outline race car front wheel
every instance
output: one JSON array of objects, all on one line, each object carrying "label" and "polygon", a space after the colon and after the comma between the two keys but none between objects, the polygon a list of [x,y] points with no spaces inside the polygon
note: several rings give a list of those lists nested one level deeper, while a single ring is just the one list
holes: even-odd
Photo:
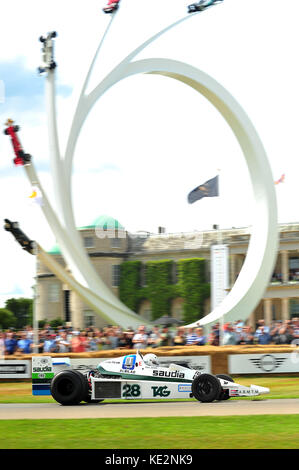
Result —
[{"label": "race car front wheel", "polygon": [[[221,391],[217,399],[218,400],[226,400],[230,399],[229,390],[227,389],[222,389],[221,387]],[[234,381],[229,375],[223,374],[217,374],[216,377],[227,381],[234,382]]]},{"label": "race car front wheel", "polygon": [[88,394],[88,382],[85,376],[79,372],[75,370],[64,370],[55,375],[51,383],[51,393],[54,399],[58,402],[63,405],[78,405]]},{"label": "race car front wheel", "polygon": [[218,399],[217,398],[220,394],[222,390],[219,380],[214,375],[208,374],[201,374],[194,379],[192,383],[192,394],[198,401],[203,402],[211,402]]}]

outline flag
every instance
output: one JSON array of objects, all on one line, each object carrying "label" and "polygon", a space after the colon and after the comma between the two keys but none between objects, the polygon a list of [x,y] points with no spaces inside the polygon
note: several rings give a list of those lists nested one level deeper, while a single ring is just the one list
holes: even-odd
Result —
[{"label": "flag", "polygon": [[201,185],[197,187],[188,194],[188,202],[191,204],[198,200],[199,200],[204,197],[214,197],[219,196],[218,175],[217,176],[207,181]]},{"label": "flag", "polygon": [[282,174],[282,175],[278,180],[274,181],[275,186],[276,185],[280,183],[284,182],[285,178],[285,174]]},{"label": "flag", "polygon": [[32,203],[38,204],[40,206],[44,205],[43,204],[43,200],[42,195],[40,191],[37,187],[33,187],[32,190],[31,195],[29,197]]}]

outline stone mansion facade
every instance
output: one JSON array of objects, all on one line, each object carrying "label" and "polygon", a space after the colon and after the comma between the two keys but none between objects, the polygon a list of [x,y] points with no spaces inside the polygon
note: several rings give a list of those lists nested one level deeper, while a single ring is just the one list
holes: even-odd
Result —
[{"label": "stone mansion facade", "polygon": [[[204,258],[206,262],[206,282],[210,280],[210,249],[213,244],[217,244],[220,235],[222,243],[229,247],[229,264],[230,288],[232,287],[241,269],[245,259],[250,236],[250,228],[213,229],[202,232],[168,234],[160,227],[157,234],[142,232],[135,234],[128,233],[116,220],[106,216],[101,216],[89,226],[78,228],[85,248],[96,270],[109,288],[118,296],[120,273],[120,266],[124,261],[137,260],[143,262],[166,259],[176,261],[188,258]],[[267,325],[273,320],[283,320],[299,315],[299,224],[279,224],[280,242],[272,278],[259,304],[248,320],[254,327],[258,319],[265,318]],[[59,318],[77,328],[82,328],[92,325],[102,328],[107,323],[87,305],[52,273],[42,263],[37,262],[37,303],[36,308],[38,320],[50,320]],[[183,298],[172,299],[171,310],[172,317],[182,318]],[[143,318],[151,319],[151,303],[142,299],[137,312]],[[64,266],[64,261],[58,246],[54,246],[49,252],[60,263]],[[210,301],[206,300],[205,314],[210,313]]]}]

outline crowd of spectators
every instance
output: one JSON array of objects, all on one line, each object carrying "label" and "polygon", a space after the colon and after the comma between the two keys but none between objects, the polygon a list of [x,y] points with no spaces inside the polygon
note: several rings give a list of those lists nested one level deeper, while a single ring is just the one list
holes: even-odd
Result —
[{"label": "crowd of spectators", "polygon": [[268,327],[263,320],[259,320],[255,329],[240,320],[222,325],[218,323],[213,326],[207,335],[202,327],[186,328],[182,326],[176,327],[164,327],[154,326],[151,330],[142,325],[134,331],[131,327],[125,330],[117,326],[110,325],[103,328],[90,327],[83,329],[75,329],[63,325],[54,329],[48,324],[38,332],[38,339],[36,343],[33,329],[30,325],[20,331],[10,329],[0,332],[0,355],[29,354],[33,352],[44,353],[66,353],[70,352],[79,353],[93,351],[113,349],[139,349],[154,348],[165,346],[241,345],[258,344],[264,345],[271,344],[290,344],[295,340],[299,340],[299,317],[291,320],[275,321]]}]

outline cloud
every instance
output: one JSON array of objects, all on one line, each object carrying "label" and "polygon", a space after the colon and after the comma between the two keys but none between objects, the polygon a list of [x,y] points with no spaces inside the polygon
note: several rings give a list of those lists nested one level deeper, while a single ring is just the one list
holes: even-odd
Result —
[{"label": "cloud", "polygon": [[[25,111],[44,107],[44,80],[36,72],[26,68],[23,58],[19,57],[12,61],[1,62],[0,79],[4,85],[4,102],[7,109],[17,110],[21,109],[23,113]],[[57,95],[65,98],[71,95],[72,89],[70,86],[58,84],[57,89]]]},{"label": "cloud", "polygon": [[25,292],[23,288],[22,288],[17,284],[15,284],[12,289],[8,290],[10,291],[4,292],[1,294],[4,296],[12,296],[10,297],[24,296]]}]

